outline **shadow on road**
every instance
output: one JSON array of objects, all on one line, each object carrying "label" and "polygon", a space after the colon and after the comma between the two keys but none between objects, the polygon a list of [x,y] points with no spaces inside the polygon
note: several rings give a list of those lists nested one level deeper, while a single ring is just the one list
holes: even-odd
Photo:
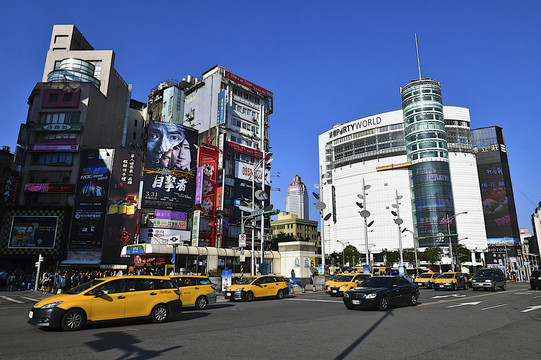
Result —
[{"label": "shadow on road", "polygon": [[364,339],[368,337],[372,331],[373,331],[384,321],[386,317],[391,316],[392,316],[392,309],[391,311],[387,311],[383,317],[379,320],[362,335],[347,348],[334,359],[337,360],[341,360],[346,358]]},{"label": "shadow on road", "polygon": [[137,344],[142,342],[132,335],[120,332],[106,332],[104,333],[96,334],[97,340],[91,341],[84,343],[96,352],[102,352],[110,350],[118,349],[124,352],[118,359],[148,359],[160,356],[167,352],[180,348],[182,346],[176,346],[170,347],[160,350],[147,350],[140,348]]}]

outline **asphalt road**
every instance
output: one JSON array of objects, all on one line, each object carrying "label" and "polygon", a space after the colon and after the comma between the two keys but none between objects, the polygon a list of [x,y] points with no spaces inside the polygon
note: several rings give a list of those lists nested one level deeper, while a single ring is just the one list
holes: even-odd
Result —
[{"label": "asphalt road", "polygon": [[185,310],[180,319],[163,324],[153,324],[142,320],[95,324],[76,332],[42,330],[26,324],[28,311],[41,294],[30,292],[0,292],[0,315],[2,320],[0,330],[0,358],[5,359],[153,359],[207,359],[211,358],[268,359],[509,359],[541,359],[541,291],[531,291],[526,283],[509,283],[507,291],[490,292],[465,290],[457,291],[436,291],[422,288],[418,306],[413,307],[405,306],[383,312],[372,310],[351,311],[346,309],[341,299],[324,294],[305,294],[287,297],[283,300],[259,300],[249,303],[233,303],[222,301],[203,311]]}]

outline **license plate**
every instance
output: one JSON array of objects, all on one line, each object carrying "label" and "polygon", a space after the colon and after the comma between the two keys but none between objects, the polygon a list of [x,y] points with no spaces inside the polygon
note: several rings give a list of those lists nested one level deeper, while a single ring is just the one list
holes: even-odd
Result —
[{"label": "license plate", "polygon": [[360,303],[360,300],[352,300],[352,304],[357,305],[361,304]]},{"label": "license plate", "polygon": [[332,290],[333,293],[337,293],[337,290]]},{"label": "license plate", "polygon": [[226,295],[227,296],[231,296],[231,292],[227,292]]},{"label": "license plate", "polygon": [[33,316],[33,312],[31,311],[29,311],[29,318],[32,318]]}]

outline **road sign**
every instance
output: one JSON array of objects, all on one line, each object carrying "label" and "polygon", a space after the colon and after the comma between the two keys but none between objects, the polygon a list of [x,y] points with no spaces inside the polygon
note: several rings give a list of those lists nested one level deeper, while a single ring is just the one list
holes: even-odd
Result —
[{"label": "road sign", "polygon": [[441,232],[437,233],[437,238],[438,242],[443,242],[444,240],[445,234]]},{"label": "road sign", "polygon": [[251,212],[250,216],[259,216],[263,214],[264,213],[264,209],[258,209],[260,210],[256,210],[252,212]]},{"label": "road sign", "polygon": [[239,247],[244,248],[242,247],[246,247],[246,234],[244,233],[240,234],[239,235]]}]

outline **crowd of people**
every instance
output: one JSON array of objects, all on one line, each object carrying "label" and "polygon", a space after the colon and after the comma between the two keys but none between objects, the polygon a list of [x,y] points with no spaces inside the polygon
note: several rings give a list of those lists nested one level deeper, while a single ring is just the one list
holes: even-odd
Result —
[{"label": "crowd of people", "polygon": [[[83,270],[68,269],[55,272],[47,271],[40,274],[38,285],[38,290],[45,294],[54,294],[74,287],[97,278],[120,275],[155,275],[145,269],[140,270],[135,273],[132,272],[124,274],[122,270],[95,270],[91,271]],[[15,291],[34,290],[36,273],[27,273],[21,270],[10,271],[0,270],[0,290]]]}]

